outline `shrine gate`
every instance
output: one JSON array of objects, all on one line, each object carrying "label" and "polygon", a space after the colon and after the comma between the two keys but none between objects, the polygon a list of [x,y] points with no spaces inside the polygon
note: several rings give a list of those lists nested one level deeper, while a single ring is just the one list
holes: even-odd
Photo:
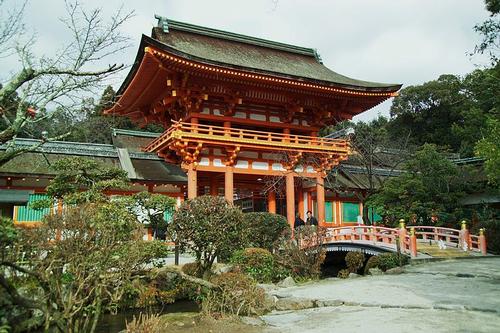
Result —
[{"label": "shrine gate", "polygon": [[[348,156],[350,149],[346,140],[322,138],[318,134],[321,128],[348,119],[394,96],[401,86],[356,80],[336,73],[324,66],[316,50],[179,22],[157,16],[158,26],[153,29],[151,38],[143,35],[136,59],[129,74],[119,90],[116,102],[106,113],[124,116],[142,124],[161,123],[167,130],[143,149],[148,152],[155,152],[168,162],[180,165],[188,174],[187,199],[201,194],[222,195],[229,201],[242,198],[245,191],[265,198],[266,210],[277,213],[277,200],[281,200],[288,222],[292,225],[297,211],[303,217],[306,210],[314,210],[320,225],[325,224],[325,201],[324,178],[330,169]],[[283,193],[270,189],[264,191],[266,177],[283,177],[285,185]]]}]

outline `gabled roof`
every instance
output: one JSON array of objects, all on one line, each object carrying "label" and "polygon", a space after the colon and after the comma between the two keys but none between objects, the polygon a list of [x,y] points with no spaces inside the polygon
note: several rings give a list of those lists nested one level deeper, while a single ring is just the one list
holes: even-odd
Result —
[{"label": "gabled roof", "polygon": [[[55,172],[49,167],[55,162],[66,157],[77,156],[88,158],[113,167],[122,168],[116,146],[105,144],[86,143],[57,141],[53,141],[45,143],[33,151],[25,153],[16,157],[0,167],[0,174],[16,176],[36,175],[52,177]],[[149,181],[153,181],[165,183],[185,183],[187,180],[185,173],[176,165],[170,164],[159,158],[156,154],[137,151],[130,151],[129,156],[136,176],[130,180]],[[16,147],[30,147],[41,142],[40,140],[19,138],[15,140]],[[1,144],[0,151],[7,149],[8,144]],[[148,137],[149,133],[143,135]]]},{"label": "gabled roof", "polygon": [[[174,51],[188,59],[197,60],[238,69],[248,69],[266,74],[296,79],[307,79],[352,89],[376,91],[387,91],[394,92],[400,89],[401,85],[372,82],[354,79],[335,72],[323,65],[318,54],[315,49],[296,46],[209,28],[171,20],[157,15],[158,27],[153,28],[152,39],[158,41],[169,51]],[[143,42],[151,42],[148,37],[143,36]]]}]

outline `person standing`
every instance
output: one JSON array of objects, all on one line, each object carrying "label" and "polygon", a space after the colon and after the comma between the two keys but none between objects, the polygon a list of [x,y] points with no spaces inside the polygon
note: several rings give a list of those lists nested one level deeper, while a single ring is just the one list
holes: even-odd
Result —
[{"label": "person standing", "polygon": [[317,219],[313,216],[311,211],[307,211],[307,214],[306,225],[312,225],[317,226],[318,224],[318,223]]},{"label": "person standing", "polygon": [[302,220],[299,214],[300,213],[296,213],[296,215],[294,223],[294,229],[296,229],[304,225],[305,225],[305,224],[304,220]]}]

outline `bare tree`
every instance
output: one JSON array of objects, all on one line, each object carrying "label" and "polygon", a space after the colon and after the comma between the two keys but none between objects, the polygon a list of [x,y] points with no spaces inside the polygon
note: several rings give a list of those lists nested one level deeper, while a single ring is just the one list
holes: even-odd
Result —
[{"label": "bare tree", "polygon": [[55,112],[71,112],[82,103],[82,98],[95,93],[98,89],[102,89],[106,79],[125,68],[123,64],[103,65],[107,58],[130,46],[130,40],[121,33],[120,29],[128,19],[132,17],[133,12],[126,12],[121,6],[106,22],[101,9],[86,10],[78,1],[65,1],[66,16],[59,21],[69,32],[72,39],[60,48],[54,56],[38,55],[32,51],[37,39],[33,36],[27,36],[25,27],[22,22],[26,2],[16,9],[6,10],[8,0],[0,0],[0,15],[1,19],[0,30],[0,59],[10,56],[17,55],[21,68],[9,77],[0,88],[0,144],[8,143],[7,150],[0,152],[0,165],[25,152],[35,149],[46,141],[56,139],[42,136],[40,144],[28,147],[19,147],[15,145],[15,138],[27,124],[33,124],[54,116]]}]

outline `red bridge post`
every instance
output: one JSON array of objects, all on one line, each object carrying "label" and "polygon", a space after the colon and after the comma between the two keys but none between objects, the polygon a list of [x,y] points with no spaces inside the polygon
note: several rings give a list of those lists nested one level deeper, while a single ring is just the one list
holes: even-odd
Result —
[{"label": "red bridge post", "polygon": [[479,247],[482,254],[482,255],[486,255],[487,253],[487,247],[486,238],[484,234],[485,229],[483,228],[482,228],[478,231],[480,232],[479,237]]},{"label": "red bridge post", "polygon": [[402,253],[406,252],[405,244],[406,232],[405,222],[404,219],[400,219],[399,222],[399,227],[400,227],[398,232],[399,236],[399,246]]},{"label": "red bridge post", "polygon": [[464,219],[461,223],[460,240],[460,246],[464,251],[468,251],[470,249],[469,238],[469,232],[467,228],[466,222]]},{"label": "red bridge post", "polygon": [[410,230],[410,245],[409,243],[410,249],[410,253],[412,258],[418,257],[417,256],[417,240],[414,227],[413,226]]}]

